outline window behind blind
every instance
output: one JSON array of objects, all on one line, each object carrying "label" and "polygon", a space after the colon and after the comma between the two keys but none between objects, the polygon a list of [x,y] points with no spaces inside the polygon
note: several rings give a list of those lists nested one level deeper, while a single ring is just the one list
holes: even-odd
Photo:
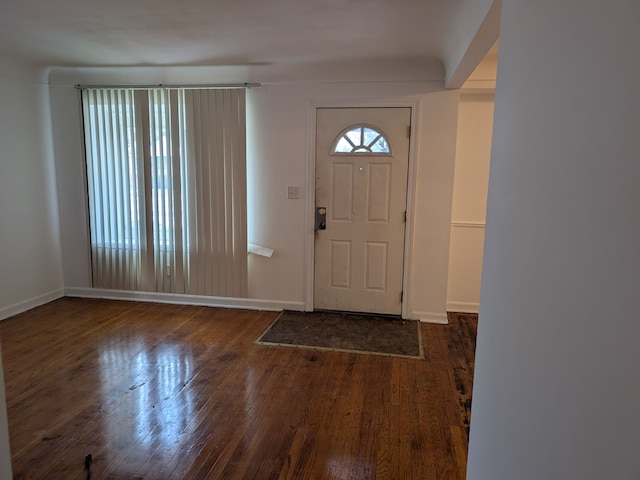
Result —
[{"label": "window behind blind", "polygon": [[245,94],[243,89],[158,89],[145,90],[125,89],[85,89],[82,93],[94,287],[127,290],[139,290],[217,296],[245,297],[247,293],[246,257],[247,253],[246,229]]}]

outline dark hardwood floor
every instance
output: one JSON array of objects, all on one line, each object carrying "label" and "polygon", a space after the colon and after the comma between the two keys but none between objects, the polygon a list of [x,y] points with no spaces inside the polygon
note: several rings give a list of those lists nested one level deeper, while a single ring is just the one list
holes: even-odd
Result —
[{"label": "dark hardwood floor", "polygon": [[257,345],[253,343],[278,313],[128,302],[65,298],[3,321],[0,325],[14,479],[86,479],[85,454],[92,454],[92,479],[392,479],[455,480],[465,477],[477,315],[450,314],[450,325],[421,325],[426,359],[422,360]]}]

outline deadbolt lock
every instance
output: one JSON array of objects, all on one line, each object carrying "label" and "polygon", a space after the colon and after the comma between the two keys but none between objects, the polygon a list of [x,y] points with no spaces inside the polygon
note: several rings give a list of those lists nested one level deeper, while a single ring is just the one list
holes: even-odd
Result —
[{"label": "deadbolt lock", "polygon": [[326,228],[326,207],[316,207],[315,218],[315,231],[321,230],[325,230]]}]

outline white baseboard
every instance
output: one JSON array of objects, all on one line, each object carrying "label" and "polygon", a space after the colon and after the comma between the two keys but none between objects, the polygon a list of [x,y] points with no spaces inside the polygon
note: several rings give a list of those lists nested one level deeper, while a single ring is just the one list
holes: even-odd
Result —
[{"label": "white baseboard", "polygon": [[64,295],[72,297],[93,298],[147,302],[179,304],[229,308],[272,311],[292,310],[304,312],[305,306],[304,302],[278,301],[228,297],[218,297],[194,295],[131,291],[87,288],[77,288],[70,287],[65,288]]},{"label": "white baseboard", "polygon": [[64,289],[57,289],[31,298],[23,301],[0,309],[0,321],[10,317],[45,304],[64,296]]},{"label": "white baseboard", "polygon": [[479,313],[479,303],[466,302],[462,302],[450,301],[452,302],[447,302],[446,307],[447,311],[453,312],[470,313]]},{"label": "white baseboard", "polygon": [[448,321],[446,313],[425,312],[413,311],[409,315],[410,319],[418,320],[423,323],[444,324],[448,324]]}]

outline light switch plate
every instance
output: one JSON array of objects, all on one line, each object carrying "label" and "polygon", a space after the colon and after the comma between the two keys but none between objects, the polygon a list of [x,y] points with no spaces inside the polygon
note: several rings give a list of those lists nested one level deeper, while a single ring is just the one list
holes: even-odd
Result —
[{"label": "light switch plate", "polygon": [[288,186],[287,189],[287,199],[299,199],[300,197],[300,187],[294,186]]}]

